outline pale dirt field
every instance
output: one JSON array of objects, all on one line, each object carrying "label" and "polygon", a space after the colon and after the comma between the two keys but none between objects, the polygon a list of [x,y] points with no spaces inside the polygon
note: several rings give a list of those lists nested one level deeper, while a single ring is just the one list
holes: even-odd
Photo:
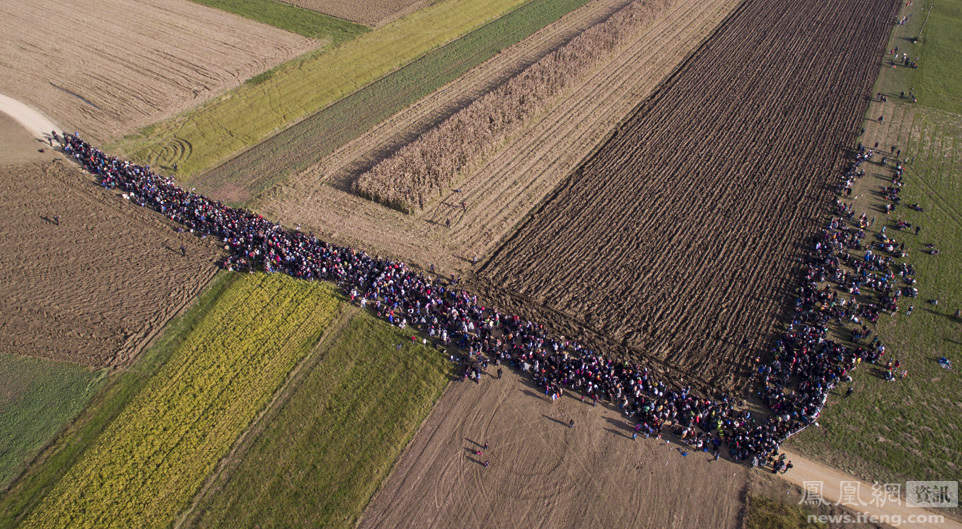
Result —
[{"label": "pale dirt field", "polygon": [[380,26],[422,8],[433,4],[437,0],[367,0],[363,1],[343,0],[280,0],[286,3],[339,18],[370,26]]},{"label": "pale dirt field", "polygon": [[267,69],[323,43],[186,0],[77,0],[69,2],[50,0],[8,0],[0,4],[0,92],[35,107],[72,132],[80,131],[88,141],[103,143],[197,105]]},{"label": "pale dirt field", "polygon": [[[118,193],[105,191],[72,163],[30,135],[7,116],[0,113],[0,315],[0,353],[56,358],[90,365],[123,367],[129,365],[158,332],[202,290],[216,272],[215,260],[221,251],[211,241],[175,231],[175,225],[156,213],[125,201]],[[181,256],[180,245],[185,246],[187,257]]]},{"label": "pale dirt field", "polygon": [[679,0],[665,16],[638,34],[583,82],[564,95],[552,109],[460,183],[417,215],[405,215],[349,193],[349,181],[390,151],[385,146],[399,146],[414,137],[413,131],[422,131],[474,97],[480,87],[490,89],[491,79],[504,78],[534,56],[567,40],[558,36],[614,10],[621,3],[613,0],[597,0],[569,14],[518,45],[507,50],[428,97],[401,112],[325,159],[321,164],[291,178],[289,182],[269,192],[253,206],[263,214],[291,226],[300,225],[329,240],[400,258],[410,264],[426,268],[433,262],[444,273],[461,274],[470,270],[473,256],[483,257],[597,145],[739,4],[740,0]]},{"label": "pale dirt field", "polygon": [[[579,528],[583,527],[734,528],[740,525],[744,493],[750,476],[750,468],[723,460],[712,463],[710,454],[689,451],[685,457],[674,442],[630,438],[631,428],[616,408],[596,407],[566,395],[553,404],[527,381],[506,368],[503,380],[484,375],[479,386],[472,382],[452,383],[400,458],[389,478],[365,511],[360,528]],[[486,442],[490,447],[479,456],[474,453]],[[574,429],[566,426],[571,418],[575,421]]]}]

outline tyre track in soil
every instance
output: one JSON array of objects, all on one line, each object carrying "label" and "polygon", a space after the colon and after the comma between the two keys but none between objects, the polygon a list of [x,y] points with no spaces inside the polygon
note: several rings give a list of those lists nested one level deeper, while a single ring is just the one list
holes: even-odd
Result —
[{"label": "tyre track in soil", "polygon": [[[510,369],[501,380],[486,375],[478,385],[471,382],[450,384],[418,432],[401,455],[391,473],[364,512],[357,526],[363,529],[404,527],[433,528],[464,528],[697,527],[738,528],[742,495],[750,469],[725,460],[710,464],[711,455],[692,451],[683,456],[673,441],[669,446],[657,439],[631,439],[627,422],[616,407],[583,403],[566,393],[557,403],[537,394],[539,389]],[[487,442],[490,446],[481,459],[491,461],[485,468],[472,451]],[[567,428],[567,419],[575,420],[574,428]]]},{"label": "tyre track in soil", "polygon": [[[331,240],[402,258],[417,267],[435,263],[439,271],[462,274],[470,268],[470,257],[485,255],[533,206],[541,201],[613,128],[701,43],[741,0],[681,0],[598,67],[597,71],[575,86],[550,109],[458,185],[460,194],[450,190],[419,215],[406,215],[346,192],[346,184],[386,153],[377,146],[397,142],[398,146],[416,137],[423,116],[445,118],[451,110],[437,110],[453,103],[470,99],[476,79],[503,78],[485,71],[514,52],[512,48],[339,150],[316,167],[291,178],[290,182],[266,194],[254,207],[290,225],[302,225]],[[618,5],[592,2],[538,33],[557,30],[557,25],[571,23],[570,16],[586,17],[587,9],[600,10],[600,5]],[[453,206],[463,200],[468,204],[466,213]],[[446,219],[451,219],[451,230],[444,228]],[[532,63],[538,54],[528,54]]]},{"label": "tyre track in soil", "polygon": [[[621,343],[620,356],[657,359],[680,371],[702,374],[712,386],[739,389],[748,383],[751,357],[764,353],[764,338],[774,330],[790,298],[797,258],[803,254],[801,241],[817,228],[818,216],[829,202],[842,162],[840,146],[852,144],[865,110],[896,4],[890,0],[846,1],[832,4],[747,1],[708,41],[627,120],[601,149],[576,170],[483,265],[478,283],[486,297],[580,337],[579,324]],[[569,318],[551,317],[557,310]]]}]

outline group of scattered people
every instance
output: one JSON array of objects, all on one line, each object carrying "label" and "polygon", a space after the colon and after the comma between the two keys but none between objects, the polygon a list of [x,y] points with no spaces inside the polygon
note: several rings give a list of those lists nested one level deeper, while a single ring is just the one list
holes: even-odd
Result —
[{"label": "group of scattered people", "polygon": [[[301,279],[335,281],[355,303],[395,325],[416,328],[436,342],[462,349],[470,360],[463,362],[465,376],[478,383],[489,362],[514,366],[554,400],[568,390],[593,403],[606,402],[619,407],[639,435],[660,437],[664,433],[674,433],[691,446],[717,453],[725,446],[733,460],[766,461],[787,438],[817,420],[830,389],[851,379],[850,374],[862,361],[879,362],[886,349],[863,322],[875,322],[882,311],[896,309],[901,284],[911,281],[911,268],[896,266],[892,249],[857,253],[873,246],[865,241],[865,216],[855,221],[849,206],[841,205],[847,213],[831,220],[811,242],[791,322],[774,344],[770,361],[755,357],[760,399],[771,412],[764,418],[755,416],[726,394],[698,395],[688,387],[673,387],[642,365],[616,361],[563,337],[552,337],[542,325],[480,305],[478,297],[439,277],[410,269],[405,263],[379,258],[362,251],[325,242],[308,233],[285,228],[245,209],[233,208],[184,189],[149,168],[107,155],[75,135],[57,137],[66,152],[99,178],[102,187],[119,190],[133,203],[154,209],[198,236],[217,238],[230,252],[219,264],[229,270],[286,273]],[[833,322],[854,323],[853,348],[829,338],[828,325]],[[862,147],[845,178],[854,179],[865,173],[859,167],[875,155]],[[857,297],[869,290],[878,292],[878,303],[859,302]]]}]

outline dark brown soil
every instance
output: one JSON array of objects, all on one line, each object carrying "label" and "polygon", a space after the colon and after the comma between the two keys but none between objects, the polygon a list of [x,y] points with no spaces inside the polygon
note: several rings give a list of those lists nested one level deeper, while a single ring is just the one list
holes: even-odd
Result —
[{"label": "dark brown soil", "polygon": [[838,180],[843,146],[852,145],[864,114],[897,3],[892,0],[844,0],[836,3],[747,0],[670,79],[635,111],[600,150],[574,171],[485,263],[476,282],[488,299],[503,307],[550,323],[561,333],[586,340],[612,354],[648,360],[683,381],[719,388],[743,388],[748,382],[753,357],[765,354],[773,330],[792,302],[798,258],[804,254],[804,241],[816,230]]}]

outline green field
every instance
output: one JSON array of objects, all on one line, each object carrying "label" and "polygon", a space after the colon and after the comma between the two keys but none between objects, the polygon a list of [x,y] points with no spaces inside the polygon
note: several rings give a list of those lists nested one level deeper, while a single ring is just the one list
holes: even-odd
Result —
[{"label": "green field", "polygon": [[[920,296],[914,300],[902,299],[899,315],[881,318],[877,330],[888,348],[887,357],[901,359],[910,376],[898,382],[883,381],[880,367],[865,365],[855,372],[857,391],[849,398],[832,397],[817,428],[811,428],[792,441],[797,447],[850,472],[882,480],[928,480],[951,479],[962,476],[962,376],[962,323],[953,316],[962,305],[962,218],[962,181],[958,172],[962,165],[962,120],[960,116],[919,108],[905,125],[903,135],[894,141],[917,158],[908,169],[902,203],[923,205],[922,214],[902,207],[896,216],[923,228],[918,237],[907,231],[893,235],[910,249],[908,262],[916,268]],[[955,366],[950,370],[942,369],[935,360],[942,355],[950,358]],[[935,256],[925,253],[927,244],[935,244],[942,254]],[[905,315],[909,305],[914,305],[913,315]],[[938,299],[938,306],[927,302],[931,299]]]},{"label": "green field", "polygon": [[190,0],[196,3],[229,12],[285,30],[311,38],[327,40],[335,47],[369,30],[366,26],[361,25],[324,14],[272,0]]},{"label": "green field", "polygon": [[223,197],[225,189],[231,189],[243,202],[315,163],[338,148],[405,107],[431,93],[497,54],[501,50],[515,44],[587,2],[587,0],[533,0],[519,8],[436,50],[323,109],[319,112],[245,151],[233,159],[197,177],[192,183],[202,192]]},{"label": "green field", "polygon": [[[919,56],[921,67],[915,75],[913,86],[919,98],[919,103],[926,106],[962,115],[962,69],[960,65],[962,46],[959,39],[962,32],[962,3],[958,0],[940,0],[936,2],[926,2],[926,9],[932,5],[931,13],[925,25],[920,42],[920,52],[913,55]],[[921,8],[916,16],[924,20]]]},{"label": "green field", "polygon": [[175,118],[150,126],[110,147],[136,160],[163,167],[178,163],[181,183],[189,184],[193,175],[222,161],[231,155],[256,144],[274,132],[312,114],[426,53],[463,35],[519,6],[525,0],[443,0],[375,30],[363,34],[329,51],[316,51],[279,66],[255,82],[250,82]]},{"label": "green field", "polygon": [[12,528],[29,513],[50,489],[94,442],[100,433],[146,385],[151,378],[162,366],[206,316],[211,309],[241,276],[221,273],[217,276],[187,312],[171,321],[158,341],[140,356],[135,365],[127,370],[110,374],[102,391],[94,397],[88,406],[61,436],[41,454],[40,463],[33,466],[22,476],[0,498],[0,528]]},{"label": "green field", "polygon": [[73,364],[38,358],[24,357],[2,354],[0,358],[0,441],[0,489],[6,486],[42,448],[46,445],[79,413],[98,390],[103,380],[103,372]]},{"label": "green field", "polygon": [[[962,305],[962,175],[962,116],[952,112],[962,93],[962,83],[942,92],[928,88],[916,90],[918,104],[899,98],[899,92],[908,89],[918,79],[938,79],[939,73],[926,71],[930,65],[948,63],[962,56],[962,43],[959,39],[935,40],[941,35],[962,33],[962,19],[955,18],[954,33],[937,31],[940,9],[957,14],[962,1],[938,2],[925,30],[923,40],[910,51],[924,57],[919,70],[884,68],[876,90],[890,94],[884,106],[886,125],[868,124],[864,142],[871,144],[881,139],[881,146],[896,145],[903,150],[902,158],[915,158],[907,166],[901,204],[921,204],[923,213],[902,206],[888,218],[876,208],[882,204],[876,190],[890,183],[869,173],[856,208],[879,218],[866,240],[872,240],[883,226],[910,251],[907,262],[915,266],[919,298],[901,300],[899,314],[882,317],[876,329],[887,346],[886,358],[899,358],[910,376],[897,382],[884,382],[880,366],[864,365],[855,372],[856,392],[849,398],[842,397],[843,388],[830,398],[820,421],[821,427],[810,428],[792,440],[792,446],[864,478],[894,482],[957,479],[962,475],[962,322],[954,314]],[[890,49],[911,47],[905,37],[917,35],[922,19],[914,14],[913,27],[897,27]],[[923,228],[917,237],[912,230],[895,232],[891,225],[898,218]],[[952,370],[941,369],[936,360],[943,355],[953,362]],[[926,244],[934,244],[942,254],[930,255]],[[914,12],[924,14],[925,5],[919,5]],[[915,306],[912,315],[905,314],[910,305]],[[938,306],[928,302],[938,299]]]},{"label": "green field", "polygon": [[169,359],[152,375],[24,520],[20,527],[168,527],[212,470],[286,378],[290,370],[315,345],[340,306],[330,285],[298,281],[284,275],[250,274],[234,280],[170,354]]},{"label": "green field", "polygon": [[341,331],[314,351],[319,359],[267,427],[262,431],[233,473],[219,482],[220,488],[201,501],[189,525],[199,527],[354,527],[361,513],[439,397],[449,378],[449,365],[437,350],[412,342],[411,335],[359,310]]}]

